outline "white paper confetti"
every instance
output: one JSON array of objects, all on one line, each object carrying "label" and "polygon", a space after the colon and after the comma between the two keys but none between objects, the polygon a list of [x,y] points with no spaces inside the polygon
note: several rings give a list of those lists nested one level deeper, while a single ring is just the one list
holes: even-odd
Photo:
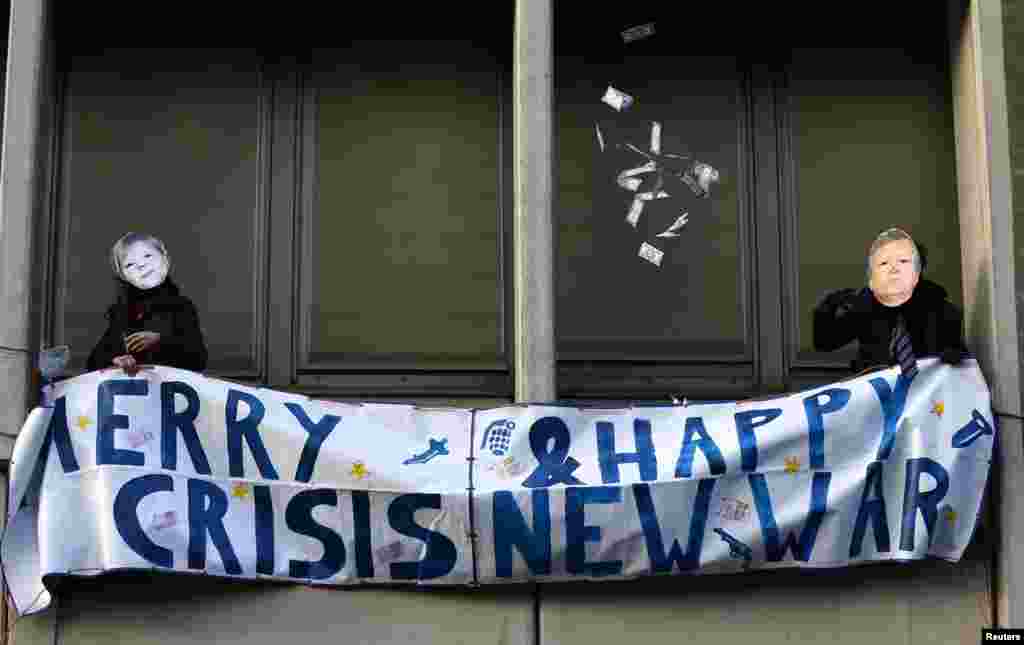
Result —
[{"label": "white paper confetti", "polygon": [[621,171],[617,178],[617,182],[620,187],[626,188],[635,192],[639,186],[639,179],[637,182],[635,188],[628,188],[629,185],[633,185],[633,182],[627,182],[627,179],[636,175],[654,172],[658,169],[655,162],[651,161],[641,166]]},{"label": "white paper confetti", "polygon": [[711,184],[719,181],[720,175],[718,171],[706,163],[696,162],[686,171],[681,175],[681,179],[689,186],[698,197],[705,198],[709,196]]},{"label": "white paper confetti", "polygon": [[683,227],[687,222],[688,213],[684,212],[670,227],[663,232],[657,235],[658,238],[670,238],[679,237],[679,235],[676,231]]},{"label": "white paper confetti", "polygon": [[633,177],[629,178],[624,178],[619,181],[619,185],[623,188],[632,192],[636,192],[639,188],[642,182],[640,179]]},{"label": "white paper confetti", "polygon": [[645,201],[650,201],[656,199],[662,199],[670,197],[670,194],[665,191],[661,190],[657,192],[646,192],[637,194],[636,198]]},{"label": "white paper confetti", "polygon": [[646,242],[644,242],[640,247],[638,255],[642,258],[657,266],[660,266],[664,253],[655,247]]},{"label": "white paper confetti", "polygon": [[597,139],[599,146],[600,150],[603,152],[605,148],[605,144],[604,142],[602,133],[598,124],[595,122],[595,127]]},{"label": "white paper confetti", "polygon": [[629,212],[627,213],[626,220],[630,225],[636,228],[641,214],[642,214],[644,203],[640,198],[634,198]]},{"label": "white paper confetti", "polygon": [[656,155],[660,155],[661,151],[661,124],[658,122],[652,122],[650,152]]},{"label": "white paper confetti", "polygon": [[634,102],[633,97],[610,86],[606,90],[606,94],[602,97],[602,101],[614,109],[620,112],[628,109]]},{"label": "white paper confetti", "polygon": [[654,22],[632,27],[621,32],[621,36],[625,44],[648,37],[655,33]]}]

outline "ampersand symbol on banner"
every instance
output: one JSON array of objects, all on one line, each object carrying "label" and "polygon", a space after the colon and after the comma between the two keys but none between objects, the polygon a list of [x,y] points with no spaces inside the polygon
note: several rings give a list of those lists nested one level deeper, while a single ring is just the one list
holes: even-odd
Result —
[{"label": "ampersand symbol on banner", "polygon": [[[571,474],[582,464],[568,456],[571,439],[569,430],[563,420],[557,417],[544,417],[533,423],[530,429],[529,436],[531,450],[539,463],[531,475],[523,482],[522,486],[532,488],[548,487],[560,483],[572,485],[584,485]],[[554,438],[554,445],[549,449],[549,444]]]}]

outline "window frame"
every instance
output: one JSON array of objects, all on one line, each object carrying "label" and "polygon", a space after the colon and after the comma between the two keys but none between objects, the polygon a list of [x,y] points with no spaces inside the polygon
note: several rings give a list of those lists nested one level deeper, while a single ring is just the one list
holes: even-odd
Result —
[{"label": "window frame", "polygon": [[[310,358],[312,341],[310,307],[314,282],[312,257],[317,200],[316,196],[318,149],[317,127],[318,90],[314,80],[317,69],[311,56],[298,66],[293,95],[290,89],[283,95],[294,98],[294,105],[287,108],[296,114],[294,125],[296,169],[294,235],[294,296],[292,306],[291,344],[294,349],[289,382],[302,389],[341,396],[382,394],[511,396],[513,359],[511,253],[512,238],[511,69],[507,58],[497,57],[494,78],[497,106],[497,153],[499,168],[495,178],[498,196],[496,213],[499,234],[497,251],[498,289],[496,294],[499,316],[499,345],[501,353],[496,360],[472,361],[417,361],[406,358],[382,359],[361,356],[351,361],[315,361]],[[280,306],[289,306],[282,298]]]},{"label": "window frame", "polygon": [[605,356],[559,353],[557,387],[560,398],[667,398],[680,393],[705,399],[735,399],[782,390],[785,372],[783,356],[780,249],[779,240],[781,164],[778,158],[778,65],[754,64],[748,57],[736,54],[738,74],[736,88],[739,110],[737,117],[738,167],[736,175],[743,180],[737,192],[740,302],[745,350],[742,354],[711,354],[688,357],[679,355],[660,360],[626,356],[611,360]]},{"label": "window frame", "polygon": [[[68,119],[70,80],[74,53],[67,48],[56,47],[56,70],[53,75],[52,104],[44,122],[49,144],[44,166],[44,187],[40,190],[43,216],[39,218],[38,229],[43,290],[38,306],[41,339],[43,346],[64,344],[65,317],[65,287],[68,270],[66,265],[71,246],[70,193],[71,127]],[[271,131],[273,86],[267,72],[267,56],[254,47],[257,67],[256,187],[256,205],[251,214],[253,230],[253,244],[250,250],[254,269],[248,288],[252,291],[252,323],[248,356],[249,364],[244,368],[218,369],[214,364],[205,371],[208,376],[234,379],[245,382],[261,382],[266,380],[266,360],[268,336],[268,265],[266,261],[269,252],[270,206],[268,189],[272,170],[267,147]],[[67,370],[68,379],[86,372],[83,367]],[[153,47],[156,51],[169,52],[173,47]],[[201,323],[204,314],[199,311]]]}]

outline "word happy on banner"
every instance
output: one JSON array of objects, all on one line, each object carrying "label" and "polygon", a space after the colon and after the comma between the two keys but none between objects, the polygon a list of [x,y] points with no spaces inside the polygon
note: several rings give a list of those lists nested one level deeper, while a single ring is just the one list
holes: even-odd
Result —
[{"label": "word happy on banner", "polygon": [[37,612],[49,603],[44,577],[125,569],[156,569],[334,585],[396,583],[440,585],[742,571],[777,566],[840,566],[869,561],[960,558],[972,535],[990,465],[994,435],[988,389],[974,361],[955,368],[927,358],[911,381],[891,369],[805,392],[759,401],[601,409],[533,405],[479,410],[329,402],[221,381],[162,366],[128,377],[116,369],[95,372],[55,385],[52,407],[34,409],[19,436],[12,461],[9,527],[3,544],[3,565],[19,613]]}]

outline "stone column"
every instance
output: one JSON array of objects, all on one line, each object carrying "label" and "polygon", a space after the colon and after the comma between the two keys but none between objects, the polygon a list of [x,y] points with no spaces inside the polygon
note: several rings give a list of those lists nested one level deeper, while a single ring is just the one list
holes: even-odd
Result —
[{"label": "stone column", "polygon": [[11,14],[5,90],[2,154],[0,165],[0,322],[0,438],[0,458],[10,458],[12,439],[25,419],[30,398],[30,367],[39,333],[33,328],[32,295],[39,292],[35,238],[36,219],[39,214],[40,162],[44,148],[40,135],[47,74],[45,62],[48,1],[43,0],[14,0],[11,4]]},{"label": "stone column", "polygon": [[553,20],[551,0],[517,0],[515,9],[513,90],[514,202],[513,280],[514,284],[514,354],[515,398],[517,402],[549,401],[556,398],[555,380],[554,283],[554,230],[552,218],[553,192]]},{"label": "stone column", "polygon": [[993,497],[997,533],[994,586],[997,623],[1016,628],[1024,625],[1024,554],[1018,543],[1024,536],[1024,509],[1019,492],[1024,488],[1024,444],[1021,433],[1021,385],[1016,305],[1012,195],[1001,0],[953,0],[952,6],[951,59],[954,107],[965,326],[968,344],[977,357],[992,391],[992,403],[999,426],[999,462],[994,464]]}]

